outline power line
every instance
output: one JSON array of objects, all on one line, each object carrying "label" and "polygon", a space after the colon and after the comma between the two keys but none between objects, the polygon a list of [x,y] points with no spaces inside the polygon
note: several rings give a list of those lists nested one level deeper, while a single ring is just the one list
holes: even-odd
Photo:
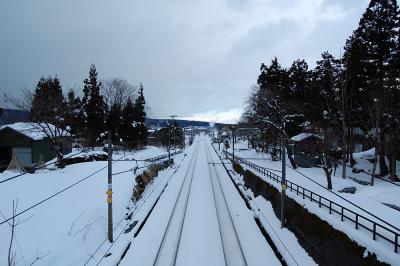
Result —
[{"label": "power line", "polygon": [[[20,212],[9,218],[0,223],[0,226],[14,218],[19,216],[24,213],[42,204],[51,199],[68,190],[77,185],[96,174],[107,168],[108,167],[107,165],[79,180],[61,190],[36,203]],[[121,159],[127,155],[123,155],[120,159]]]},{"label": "power line", "polygon": [[[131,218],[132,219],[138,214],[140,210],[144,205],[150,197],[159,186],[161,184],[162,180],[160,180],[155,187],[151,190],[150,194],[143,200],[141,206],[140,204],[139,208],[135,209],[135,212]],[[113,246],[120,236],[125,230],[129,223],[127,223],[121,231],[117,237],[114,242],[111,243],[110,247],[109,247],[101,258],[97,265],[102,261],[107,253]],[[98,251],[101,247],[107,241],[107,237],[96,249],[93,254],[90,254],[91,256],[85,263],[84,265],[88,265],[87,264],[90,260]],[[168,181],[172,178],[173,175],[177,172],[180,167],[180,165],[178,165],[175,169],[175,171],[169,176]],[[114,231],[125,218],[125,215],[122,219],[114,229]],[[173,169],[174,168],[170,167],[166,175],[168,174],[171,169]]]},{"label": "power line", "polygon": [[[6,179],[0,181],[0,184],[3,183],[7,182],[14,179],[22,176],[28,174],[28,172],[24,172],[24,173],[19,174]],[[67,159],[84,152],[88,151],[90,149],[86,149],[84,150],[83,150],[74,154],[65,157],[62,159]],[[39,167],[34,168],[35,171],[46,167],[55,163],[56,162],[52,162],[43,165]]]}]

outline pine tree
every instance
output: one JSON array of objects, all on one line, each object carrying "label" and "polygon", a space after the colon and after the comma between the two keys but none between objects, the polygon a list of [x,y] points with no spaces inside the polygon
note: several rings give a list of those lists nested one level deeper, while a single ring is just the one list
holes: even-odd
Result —
[{"label": "pine tree", "polygon": [[67,95],[66,110],[66,116],[65,121],[66,119],[66,125],[70,127],[71,131],[71,133],[76,134],[82,131],[82,123],[83,121],[81,120],[79,115],[82,108],[82,104],[81,99],[77,96],[75,95],[75,91],[72,89],[70,89]]},{"label": "pine tree", "polygon": [[60,82],[58,78],[49,76],[47,79],[43,78],[40,79],[35,90],[31,104],[30,115],[29,113],[30,119],[33,123],[33,128],[45,134],[51,144],[53,149],[57,152],[58,163],[61,168],[64,166],[62,159],[63,158],[62,147],[62,137],[66,134],[68,130],[66,127],[66,103],[63,94]]},{"label": "pine tree", "polygon": [[82,102],[83,106],[81,115],[84,119],[86,128],[87,140],[89,145],[93,147],[96,143],[96,141],[99,137],[101,133],[105,131],[105,104],[103,98],[100,94],[100,87],[101,83],[98,83],[97,78],[98,73],[94,64],[90,65],[89,78],[84,80],[84,90],[83,88],[84,96]]},{"label": "pine tree", "polygon": [[145,122],[146,122],[145,101],[144,95],[143,92],[143,86],[141,82],[140,85],[140,89],[139,87],[138,97],[136,98],[134,108],[135,106],[134,117],[134,127],[136,128],[137,132],[137,140],[141,143],[145,145],[147,142],[147,128]]},{"label": "pine tree", "polygon": [[128,97],[128,99],[124,106],[122,110],[122,118],[121,125],[119,130],[119,134],[123,141],[127,146],[131,147],[135,147],[134,143],[136,135],[135,129],[133,126],[134,121],[135,117],[135,107],[130,97]]},{"label": "pine tree", "polygon": [[111,140],[115,143],[119,143],[120,137],[121,137],[119,134],[122,122],[121,116],[122,114],[122,109],[119,103],[114,103],[110,108],[110,109],[107,114],[106,123],[106,128],[112,132],[112,136],[113,140]]},{"label": "pine tree", "polygon": [[[394,107],[393,100],[395,96],[396,86],[395,74],[392,69],[396,69],[395,60],[397,48],[399,25],[399,12],[396,0],[372,0],[362,17],[357,28],[347,42],[345,48],[344,62],[350,78],[350,82],[355,85],[356,105],[356,109],[360,122],[367,133],[373,129],[373,140],[376,144],[376,152],[379,153],[381,175],[386,175],[388,172],[384,157],[388,152],[385,152],[382,138],[385,133],[387,137],[390,130],[388,126],[392,124]],[[394,135],[389,138],[393,139]],[[371,182],[373,185],[373,178]]]},{"label": "pine tree", "polygon": [[59,127],[64,127],[64,122],[65,108],[66,106],[60,82],[56,75],[53,79],[50,75],[48,78],[41,78],[37,85],[34,93],[29,116],[31,121],[38,122],[47,122]]}]

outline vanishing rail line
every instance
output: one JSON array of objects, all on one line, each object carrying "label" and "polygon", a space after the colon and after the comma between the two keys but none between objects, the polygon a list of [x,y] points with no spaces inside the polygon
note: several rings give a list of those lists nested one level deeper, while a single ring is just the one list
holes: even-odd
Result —
[{"label": "vanishing rail line", "polygon": [[[154,260],[153,265],[175,265],[177,257],[178,248],[182,234],[183,226],[187,208],[189,196],[191,189],[198,153],[199,147],[198,143],[190,161],[177,197],[175,202],[165,230],[162,239],[158,248],[156,256]],[[173,250],[171,253],[167,247],[173,246]],[[183,205],[183,211],[179,212],[179,208]]]},{"label": "vanishing rail line", "polygon": [[208,163],[209,171],[210,175],[209,176],[211,184],[213,195],[214,202],[217,215],[219,229],[221,241],[222,246],[224,255],[225,265],[248,265],[248,264],[243,251],[239,236],[238,236],[234,221],[226,199],[224,191],[221,184],[220,177],[218,174],[214,164],[212,162],[212,157],[208,147],[205,142],[205,146]]}]

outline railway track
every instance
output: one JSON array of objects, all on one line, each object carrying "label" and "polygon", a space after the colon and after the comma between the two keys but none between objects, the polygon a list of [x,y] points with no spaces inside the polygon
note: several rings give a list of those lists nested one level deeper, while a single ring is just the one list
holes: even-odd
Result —
[{"label": "railway track", "polygon": [[212,162],[212,157],[208,147],[206,143],[204,145],[206,152],[209,170],[209,176],[213,193],[214,202],[216,210],[218,220],[218,224],[220,233],[221,242],[223,249],[225,265],[229,266],[232,265],[248,265],[246,258],[243,252],[242,246],[236,229],[235,224],[232,218],[232,214],[229,208],[225,195],[224,191],[221,184],[220,177],[216,171],[215,166]]},{"label": "railway track", "polygon": [[[153,265],[175,265],[183,228],[188,202],[195,170],[199,147],[199,145],[197,142],[193,155],[191,159],[178,194],[161,241],[158,248],[157,253],[154,260]],[[172,246],[172,252],[170,251]]]},{"label": "railway track", "polygon": [[[158,203],[141,233],[137,238],[134,249],[131,248],[120,265],[215,265],[236,266],[259,265],[269,261],[269,265],[280,265],[270,247],[263,238],[258,235],[257,225],[254,221],[254,217],[248,213],[246,207],[239,204],[240,200],[235,196],[231,195],[234,191],[219,168],[220,164],[213,165],[218,159],[211,152],[208,142],[201,138],[191,149],[189,159],[177,174],[176,182],[171,183],[164,195],[164,199]],[[249,248],[249,244],[255,246]]]}]

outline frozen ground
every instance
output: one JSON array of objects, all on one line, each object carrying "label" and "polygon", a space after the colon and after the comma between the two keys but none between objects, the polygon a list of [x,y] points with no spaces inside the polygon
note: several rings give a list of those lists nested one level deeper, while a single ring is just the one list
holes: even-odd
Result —
[{"label": "frozen ground", "polygon": [[[30,265],[34,260],[36,255],[45,256],[34,265],[82,265],[107,237],[107,205],[106,201],[107,177],[107,167],[81,183],[16,218],[17,222],[27,220],[16,227],[13,248],[16,258],[16,265]],[[0,184],[0,210],[2,215],[7,218],[12,216],[12,201],[18,200],[18,207],[17,211],[21,211],[60,190],[106,166],[107,162],[103,161],[82,163],[68,166],[63,169],[51,170],[41,170],[34,174],[28,174],[4,183]],[[115,235],[119,233],[126,224],[123,218],[130,211],[126,208],[135,208],[130,200],[135,183],[134,172],[128,172],[113,177],[113,202]],[[7,223],[0,226],[0,265],[6,265],[8,248],[10,241],[10,227]],[[148,147],[147,149],[133,153],[126,153],[124,159],[132,158],[140,160],[166,153],[165,151],[154,147]],[[113,173],[130,169],[136,166],[136,162],[114,162],[113,167]],[[109,246],[107,241],[98,251],[90,262],[95,262]],[[15,175],[12,171],[0,174],[0,181]],[[162,179],[172,170],[167,169],[160,173],[156,180]],[[115,153],[112,158],[117,159],[122,157],[125,153]],[[176,160],[182,159],[184,155],[177,155]],[[139,166],[144,166],[145,162],[139,162]],[[4,221],[2,216],[0,221]]]},{"label": "frozen ground", "polygon": [[[349,178],[343,180],[340,176],[341,168],[339,167],[335,175],[332,179],[333,185],[333,191],[341,196],[394,226],[400,229],[400,211],[396,210],[385,205],[384,203],[400,206],[400,187],[381,180],[376,180],[375,186],[362,185]],[[322,209],[314,202],[296,195],[296,192],[290,193],[288,189],[288,196],[294,199],[310,211],[316,214],[322,219],[329,222],[333,227],[344,232],[361,245],[367,247],[369,251],[375,252],[380,260],[388,262],[394,265],[400,261],[400,254],[394,253],[394,246],[385,241],[381,240],[376,241],[372,240],[372,234],[363,229],[355,230],[354,223],[346,222],[341,222],[339,215],[330,215],[327,209]],[[298,171],[311,179],[308,179],[297,172],[287,167],[287,179],[295,183],[365,216],[378,222],[378,220],[360,209],[333,194],[325,189],[326,185],[326,177],[322,168],[299,168]],[[244,158],[253,163],[270,169],[277,174],[281,176],[281,161],[271,161],[269,155],[247,148],[247,142],[240,142],[235,145],[235,155]],[[356,187],[356,194],[338,193],[338,191],[346,187]],[[347,175],[357,179],[364,179],[369,177],[364,173],[355,174],[349,170]],[[280,185],[263,176],[263,178],[268,182],[280,189]],[[245,167],[250,170],[259,175],[255,170]],[[390,228],[396,232],[400,232],[398,229]],[[317,184],[310,180],[314,180]]]}]

